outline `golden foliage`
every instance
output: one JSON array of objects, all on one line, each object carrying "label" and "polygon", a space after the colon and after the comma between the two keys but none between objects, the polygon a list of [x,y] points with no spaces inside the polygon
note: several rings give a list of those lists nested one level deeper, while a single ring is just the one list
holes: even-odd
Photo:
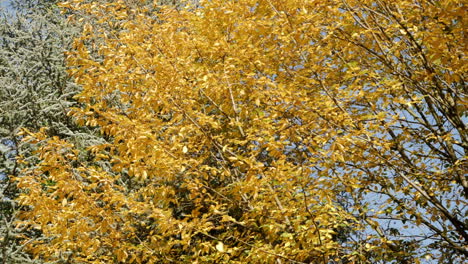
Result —
[{"label": "golden foliage", "polygon": [[[362,261],[379,247],[386,251],[381,259],[401,257],[401,251],[370,215],[377,218],[386,212],[370,213],[365,207],[365,195],[372,192],[384,194],[389,206],[404,196],[417,197],[432,205],[425,212],[446,219],[463,237],[463,224],[435,198],[442,192],[451,193],[458,187],[438,179],[450,172],[456,185],[466,188],[459,164],[467,160],[455,150],[466,147],[466,131],[461,117],[467,110],[457,104],[466,101],[466,95],[459,91],[466,69],[462,45],[454,44],[456,37],[463,37],[463,6],[460,1],[429,1],[422,3],[401,0],[391,4],[376,1],[270,0],[206,1],[180,8],[161,6],[150,12],[145,6],[131,5],[124,1],[101,4],[75,0],[61,5],[89,19],[69,56],[70,73],[84,89],[77,98],[87,106],[70,111],[80,125],[97,126],[113,142],[88,149],[93,162],[80,161],[78,149],[58,138],[47,138],[44,133],[31,134],[30,139],[42,142],[40,163],[19,179],[19,186],[27,190],[19,200],[32,208],[24,214],[24,219],[49,237],[50,241],[32,244],[30,250],[48,259],[68,258],[78,263],[135,263],[179,262],[220,263],[272,263],[276,260],[295,263],[326,263],[333,258],[350,263]],[[337,236],[360,228],[352,214],[377,233],[355,243],[340,243]],[[430,220],[417,212],[416,205],[401,203],[398,210],[413,216],[416,224],[430,224]],[[347,193],[353,202],[346,212],[337,202],[341,193]],[[437,117],[450,123],[452,131],[433,130],[442,123]],[[100,169],[98,160],[111,161],[112,170]],[[445,242],[461,248],[462,241],[446,236]],[[449,169],[434,171],[440,162],[451,164]],[[444,150],[449,147],[447,160],[436,149]]]}]

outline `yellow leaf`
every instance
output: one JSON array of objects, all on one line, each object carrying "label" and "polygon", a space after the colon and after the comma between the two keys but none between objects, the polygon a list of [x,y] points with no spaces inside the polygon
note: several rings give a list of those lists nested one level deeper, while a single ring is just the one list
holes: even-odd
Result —
[{"label": "yellow leaf", "polygon": [[219,252],[223,253],[225,251],[224,246],[224,244],[220,241],[219,241],[216,246],[216,248]]}]

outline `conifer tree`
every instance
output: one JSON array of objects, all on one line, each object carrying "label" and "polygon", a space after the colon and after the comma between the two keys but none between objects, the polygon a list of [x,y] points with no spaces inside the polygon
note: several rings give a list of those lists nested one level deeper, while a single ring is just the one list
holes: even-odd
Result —
[{"label": "conifer tree", "polygon": [[[65,52],[69,47],[77,31],[77,27],[67,23],[65,15],[60,13],[55,1],[46,1],[14,0],[7,3],[5,9],[1,10],[0,27],[0,210],[0,263],[39,263],[39,259],[34,261],[24,251],[24,244],[41,237],[40,231],[28,231],[16,221],[21,206],[14,201],[18,193],[18,189],[13,179],[21,175],[21,170],[30,166],[35,166],[38,157],[33,153],[37,146],[22,141],[18,134],[21,128],[27,128],[32,131],[37,131],[42,127],[48,127],[47,134],[51,136],[58,136],[68,139],[82,147],[104,141],[92,133],[93,129],[78,127],[67,113],[69,108],[78,104],[72,97],[80,91],[79,86],[74,83],[66,71],[65,58]],[[19,162],[18,157],[24,157],[23,163]]]}]

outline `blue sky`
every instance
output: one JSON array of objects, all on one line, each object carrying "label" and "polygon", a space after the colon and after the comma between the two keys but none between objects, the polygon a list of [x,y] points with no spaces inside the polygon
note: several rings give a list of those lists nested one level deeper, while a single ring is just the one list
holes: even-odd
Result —
[{"label": "blue sky", "polygon": [[8,2],[9,4],[10,0],[0,0],[0,8],[4,9],[4,8],[8,7]]}]

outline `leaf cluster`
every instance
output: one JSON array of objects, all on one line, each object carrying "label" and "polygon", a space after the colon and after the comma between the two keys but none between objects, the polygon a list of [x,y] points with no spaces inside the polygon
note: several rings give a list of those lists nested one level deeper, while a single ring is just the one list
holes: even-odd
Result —
[{"label": "leaf cluster", "polygon": [[38,165],[25,171],[18,184],[27,191],[20,197],[21,203],[31,207],[23,216],[25,221],[50,239],[29,245],[31,252],[51,261],[66,256],[71,262],[114,263],[200,262],[205,263],[366,263],[417,263],[430,258],[447,263],[467,259],[466,207],[468,185],[465,173],[468,147],[466,123],[465,51],[465,35],[463,27],[463,1],[336,1],[268,0],[206,1],[179,6],[153,5],[145,1],[93,2],[74,0],[60,4],[78,21],[84,21],[81,35],[75,39],[67,58],[69,72],[83,89],[75,98],[82,104],[69,111],[79,125],[99,128],[108,142],[91,146],[86,151],[92,154],[87,162],[79,161],[80,149],[63,138],[26,132],[28,141],[42,143],[36,153],[40,158]]}]

